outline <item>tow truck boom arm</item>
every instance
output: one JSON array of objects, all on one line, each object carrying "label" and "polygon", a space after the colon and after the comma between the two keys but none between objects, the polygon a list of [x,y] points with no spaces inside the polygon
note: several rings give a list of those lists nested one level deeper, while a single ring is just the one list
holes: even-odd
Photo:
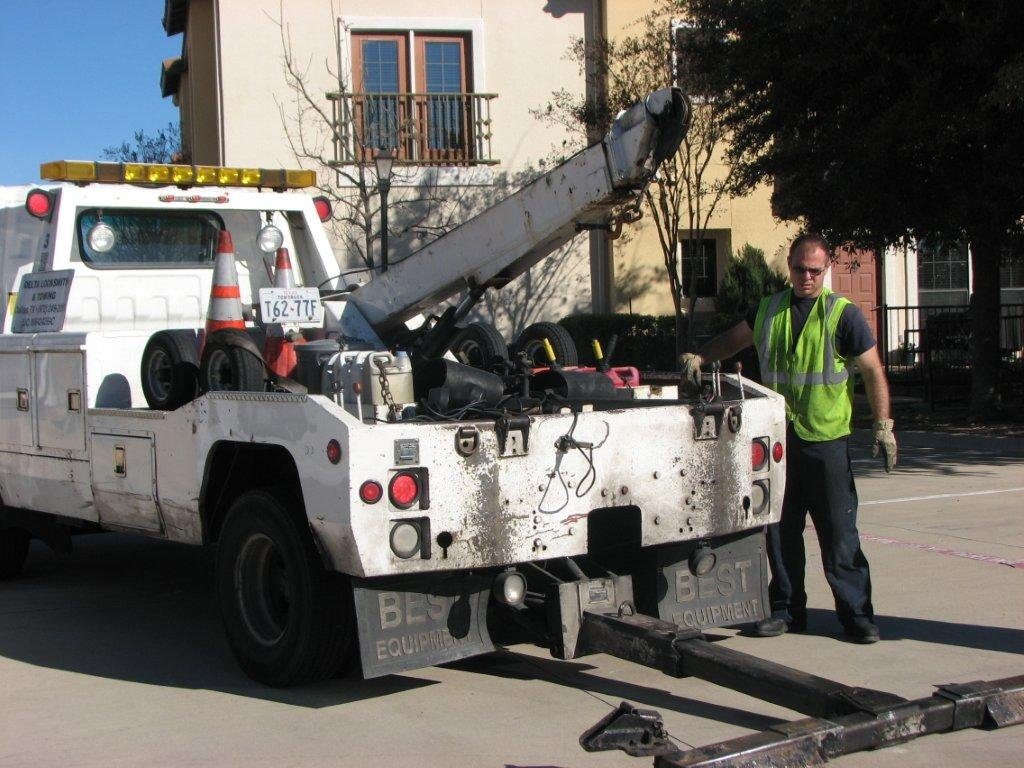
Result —
[{"label": "tow truck boom arm", "polygon": [[379,334],[385,337],[416,314],[467,289],[502,286],[534,265],[583,229],[607,227],[649,182],[662,161],[677,151],[689,119],[690,108],[680,89],[666,88],[654,92],[619,115],[604,138],[539,177],[509,197],[487,209],[355,290],[351,298]]}]

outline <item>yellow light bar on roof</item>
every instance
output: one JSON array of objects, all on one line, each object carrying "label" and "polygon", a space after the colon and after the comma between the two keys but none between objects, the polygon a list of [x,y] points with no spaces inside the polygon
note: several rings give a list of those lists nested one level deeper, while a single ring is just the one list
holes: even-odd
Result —
[{"label": "yellow light bar on roof", "polygon": [[214,166],[195,166],[195,176],[194,183],[198,185],[213,185],[217,183],[219,168]]},{"label": "yellow light bar on roof", "polygon": [[180,185],[189,185],[195,182],[195,169],[193,166],[179,165],[171,165],[171,179],[173,184]]},{"label": "yellow light bar on roof", "polygon": [[135,163],[125,163],[122,167],[122,181],[129,183],[140,183],[145,181],[144,165]]},{"label": "yellow light bar on roof", "polygon": [[302,188],[315,186],[316,182],[316,173],[312,170],[286,170],[287,187],[292,188]]},{"label": "yellow light bar on roof", "polygon": [[40,168],[40,178],[44,180],[80,182],[96,180],[95,163],[82,161],[65,161],[44,162]]},{"label": "yellow light bar on roof", "polygon": [[95,163],[96,171],[96,181],[107,183],[121,183],[123,180],[123,171],[121,163],[99,163]]},{"label": "yellow light bar on roof", "polygon": [[215,166],[145,163],[118,163],[62,160],[43,163],[40,167],[40,178],[51,181],[121,183],[137,184],[146,186],[175,185],[180,187],[201,186],[233,186],[267,188],[276,190],[305,188],[316,185],[316,171],[300,169],[268,169]]}]

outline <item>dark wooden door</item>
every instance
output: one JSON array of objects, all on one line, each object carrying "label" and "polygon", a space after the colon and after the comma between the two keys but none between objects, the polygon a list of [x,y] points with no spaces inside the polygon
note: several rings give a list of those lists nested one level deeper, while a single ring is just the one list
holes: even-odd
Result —
[{"label": "dark wooden door", "polygon": [[880,270],[875,253],[872,249],[856,249],[836,248],[837,260],[832,269],[832,290],[845,296],[859,306],[875,335],[876,340],[880,338],[881,328],[881,310],[878,306],[878,274]]}]

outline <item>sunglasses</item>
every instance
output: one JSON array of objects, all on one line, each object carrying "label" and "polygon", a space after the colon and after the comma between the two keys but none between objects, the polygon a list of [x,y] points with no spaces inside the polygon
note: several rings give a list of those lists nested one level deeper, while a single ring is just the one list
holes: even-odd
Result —
[{"label": "sunglasses", "polygon": [[792,272],[799,274],[805,274],[812,277],[818,277],[825,271],[825,267],[819,268],[813,268],[796,265],[792,265],[789,267]]}]

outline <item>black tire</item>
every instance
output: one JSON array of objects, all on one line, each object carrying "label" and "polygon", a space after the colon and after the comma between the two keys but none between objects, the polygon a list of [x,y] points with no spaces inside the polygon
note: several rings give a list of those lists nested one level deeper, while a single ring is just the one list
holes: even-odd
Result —
[{"label": "black tire", "polygon": [[547,338],[550,342],[554,351],[557,363],[563,366],[578,366],[578,353],[572,337],[564,327],[552,322],[537,322],[524,329],[514,344],[513,351],[516,356],[521,352],[525,351],[533,362],[534,367],[543,367],[551,365],[543,349],[543,339]]},{"label": "black tire", "polygon": [[282,500],[264,490],[253,490],[241,495],[231,506],[220,535],[216,564],[217,600],[230,647],[243,671],[254,680],[277,688],[329,678],[343,669],[357,651],[349,582],[346,576],[326,571],[308,533],[290,513]]},{"label": "black tire", "polygon": [[479,368],[490,369],[495,359],[505,361],[509,359],[508,346],[500,332],[491,324],[484,322],[473,322],[462,328],[448,348],[460,363]]},{"label": "black tire", "polygon": [[217,391],[260,392],[265,391],[267,378],[265,365],[259,349],[245,331],[234,329],[223,329],[208,335],[203,349],[199,372],[199,384],[202,392]]},{"label": "black tire", "polygon": [[31,537],[28,531],[20,528],[8,528],[0,531],[0,580],[11,578],[21,573],[28,553]]},{"label": "black tire", "polygon": [[142,354],[141,375],[143,393],[150,408],[157,410],[173,410],[193,400],[198,395],[199,361],[196,332],[192,330],[164,330],[151,335]]}]

